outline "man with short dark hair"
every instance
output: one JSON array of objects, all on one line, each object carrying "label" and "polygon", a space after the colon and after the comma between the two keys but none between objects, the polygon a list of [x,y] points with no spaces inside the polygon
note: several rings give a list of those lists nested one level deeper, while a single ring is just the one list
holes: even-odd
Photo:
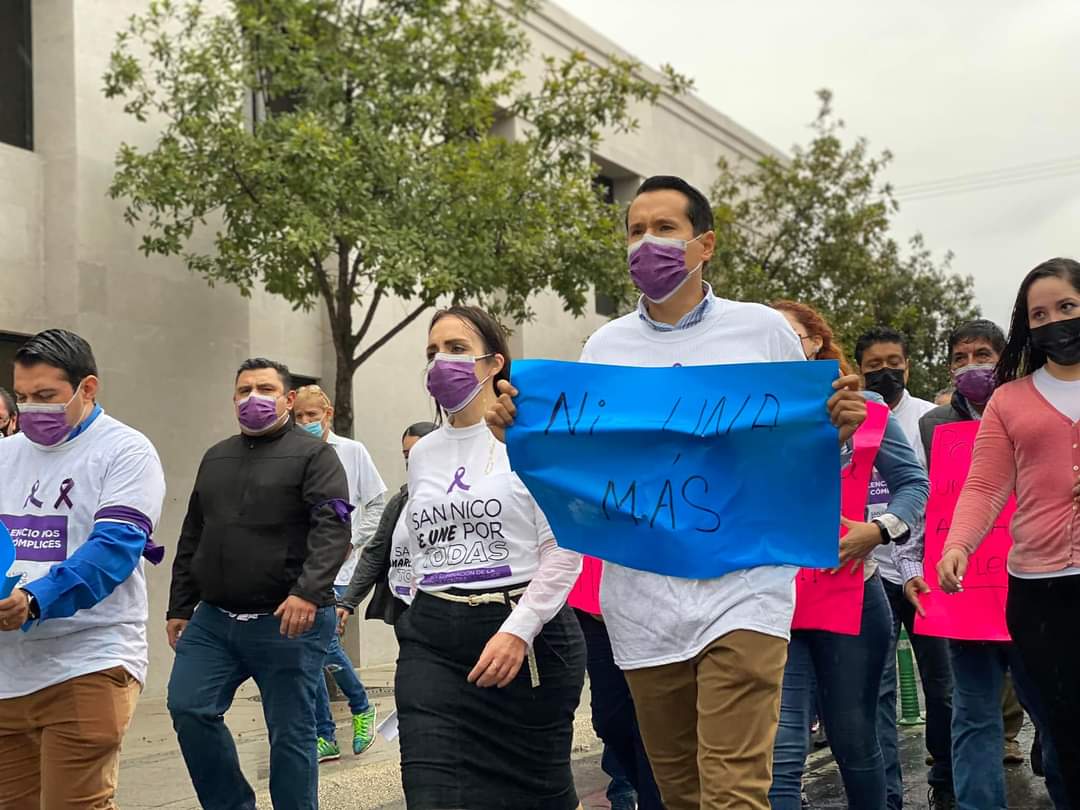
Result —
[{"label": "man with short dark hair", "polygon": [[15,543],[15,561],[8,573],[20,577],[16,590],[0,602],[0,808],[114,808],[120,745],[130,722],[147,670],[147,589],[141,558],[160,563],[165,552],[149,540],[165,499],[165,480],[158,454],[145,436],[107,415],[97,401],[100,386],[94,354],[85,339],[64,329],[49,329],[29,339],[15,354],[14,388],[22,409],[22,432],[4,440],[0,455],[0,519]]},{"label": "man with short dark hair", "polygon": [[11,436],[18,431],[18,409],[16,401],[12,394],[0,386],[0,438]]},{"label": "man with short dark hair", "polygon": [[216,444],[205,455],[197,473],[174,564],[166,631],[176,655],[168,690],[168,705],[184,758],[201,804],[209,810],[254,810],[255,795],[241,772],[235,744],[223,720],[238,687],[250,677],[258,684],[270,737],[270,789],[274,807],[313,810],[317,807],[318,765],[316,755],[315,702],[323,662],[335,625],[333,581],[350,548],[348,485],[345,472],[332,447],[296,427],[290,414],[295,396],[287,366],[264,358],[245,360],[237,374],[233,399],[241,433]]},{"label": "man with short dark hair", "polygon": [[[793,611],[795,567],[761,566],[702,581],[672,577],[605,563],[603,578],[604,629],[609,633],[615,662],[625,672],[653,772],[667,810],[713,809],[768,810],[772,775],[772,750],[778,724],[782,683]],[[763,305],[720,299],[701,276],[716,247],[711,207],[703,194],[680,178],[660,175],[644,181],[627,211],[626,221],[629,274],[642,294],[635,312],[604,325],[585,343],[581,362],[650,367],[794,361],[806,361],[801,343],[782,314]],[[837,392],[825,403],[843,444],[866,417],[866,405],[853,376],[836,381]],[[514,422],[516,389],[501,382],[499,402],[487,413],[487,421],[497,435]]]},{"label": "man with short dark hair", "polygon": [[[879,570],[892,613],[892,638],[882,679],[878,713],[878,738],[885,762],[888,810],[900,810],[903,805],[903,778],[898,746],[896,707],[897,698],[896,647],[901,625],[906,628],[916,658],[926,697],[927,713],[925,744],[933,764],[927,778],[931,793],[931,810],[945,810],[954,806],[951,760],[951,698],[952,684],[947,643],[942,639],[914,634],[915,611],[904,595],[904,578],[894,558],[901,546],[893,544],[877,548],[871,558]],[[936,407],[931,403],[913,396],[907,390],[911,367],[907,338],[890,327],[878,326],[868,331],[857,340],[855,348],[856,363],[868,389],[879,393],[886,401],[923,466],[928,466],[919,435],[919,418]],[[875,468],[867,509],[868,520],[887,511],[891,497],[888,487]],[[921,524],[912,528],[912,538],[921,538],[925,527]]]}]

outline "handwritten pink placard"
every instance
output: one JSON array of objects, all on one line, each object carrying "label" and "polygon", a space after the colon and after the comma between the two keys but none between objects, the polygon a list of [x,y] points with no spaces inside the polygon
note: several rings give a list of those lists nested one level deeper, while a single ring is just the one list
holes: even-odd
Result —
[{"label": "handwritten pink placard", "polygon": [[[835,575],[828,570],[800,569],[796,579],[796,603],[792,626],[792,630],[803,629],[824,630],[846,635],[858,635],[861,629],[861,618],[864,589],[863,569],[861,564],[853,575],[848,567]],[[875,460],[883,438],[889,415],[888,407],[869,401],[867,418],[854,435],[852,460],[841,472],[841,514],[851,521],[864,521],[869,487],[873,472]],[[840,537],[847,533],[841,526]]]},{"label": "handwritten pink placard", "polygon": [[961,593],[947,594],[941,590],[936,570],[942,555],[960,493],[970,469],[972,451],[979,426],[977,421],[965,421],[938,426],[934,434],[930,464],[931,492],[926,509],[926,536],[924,556],[924,577],[932,592],[920,597],[927,616],[916,616],[915,631],[923,635],[974,641],[1010,641],[1005,616],[1008,587],[1007,559],[1012,543],[1009,526],[1016,509],[1015,496],[1011,497],[995,522],[994,527],[969,559]]},{"label": "handwritten pink placard", "polygon": [[599,596],[603,563],[599,559],[584,555],[581,574],[568,595],[567,602],[570,606],[594,615],[601,615]]}]

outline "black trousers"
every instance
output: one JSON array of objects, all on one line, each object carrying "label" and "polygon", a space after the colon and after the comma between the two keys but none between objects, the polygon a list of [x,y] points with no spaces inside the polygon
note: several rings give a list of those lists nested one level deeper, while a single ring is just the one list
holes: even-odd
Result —
[{"label": "black trousers", "polygon": [[409,810],[573,810],[578,804],[571,768],[573,721],[584,683],[586,652],[581,630],[572,610],[566,606],[546,624],[533,643],[541,683],[533,689],[527,660],[509,686],[482,688],[466,681],[487,643],[509,615],[509,608],[501,604],[471,605],[449,602],[421,592],[394,626],[400,647],[395,682],[399,723],[403,786]]},{"label": "black trousers", "polygon": [[1080,809],[1080,575],[1031,580],[1010,576],[1007,609],[1007,625],[1031,680],[1041,697],[1051,735],[1056,748],[1061,771],[1071,806]]},{"label": "black trousers", "polygon": [[580,610],[575,610],[588,648],[586,664],[589,676],[593,725],[597,734],[614,755],[637,794],[639,810],[663,810],[663,805],[641,737],[631,694],[624,675],[615,663],[607,630],[603,622]]}]

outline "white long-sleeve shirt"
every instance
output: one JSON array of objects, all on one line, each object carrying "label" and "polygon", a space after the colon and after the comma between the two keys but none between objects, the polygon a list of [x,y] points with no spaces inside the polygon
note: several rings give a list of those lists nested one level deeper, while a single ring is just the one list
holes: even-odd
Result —
[{"label": "white long-sleeve shirt", "polygon": [[405,509],[415,588],[430,592],[456,588],[483,592],[529,582],[528,588],[501,628],[531,645],[539,631],[561,608],[580,571],[581,555],[558,546],[546,517],[517,475],[511,471],[505,445],[495,439],[484,422],[462,429],[445,426],[425,437],[409,452],[409,501]]}]

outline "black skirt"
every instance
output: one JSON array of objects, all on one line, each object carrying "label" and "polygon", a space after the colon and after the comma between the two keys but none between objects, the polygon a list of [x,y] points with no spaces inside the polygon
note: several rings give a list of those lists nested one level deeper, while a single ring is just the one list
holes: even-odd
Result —
[{"label": "black skirt", "polygon": [[470,605],[446,601],[421,592],[394,627],[400,648],[395,679],[403,784],[408,810],[573,810],[578,804],[570,763],[574,717],[583,687],[586,657],[583,636],[571,608],[565,607],[548,623],[534,641],[540,684],[533,689],[527,658],[513,682],[505,688],[479,688],[466,680],[486,644],[509,615],[509,607],[500,604]]}]

